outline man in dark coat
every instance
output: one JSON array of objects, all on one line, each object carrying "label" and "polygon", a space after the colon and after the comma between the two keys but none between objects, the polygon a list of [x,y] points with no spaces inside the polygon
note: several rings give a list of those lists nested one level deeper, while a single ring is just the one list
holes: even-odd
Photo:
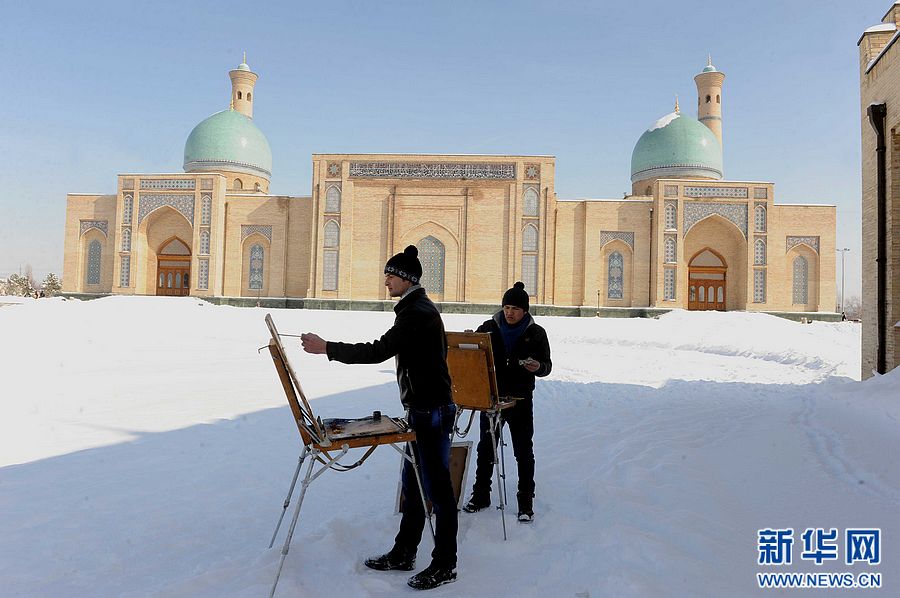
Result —
[{"label": "man in dark coat", "polygon": [[[517,283],[503,295],[502,309],[479,327],[477,332],[490,332],[499,393],[501,397],[517,398],[515,405],[502,411],[502,422],[509,425],[518,472],[518,521],[529,522],[533,520],[534,477],[535,465],[533,446],[534,425],[532,400],[536,377],[545,377],[551,372],[552,366],[549,344],[545,330],[533,320],[529,312],[529,297],[522,282]],[[491,441],[488,419],[483,413],[480,418],[481,433],[477,451],[477,466],[472,496],[463,509],[467,512],[476,512],[489,506],[494,450]]]},{"label": "man in dark coat", "polygon": [[[420,469],[426,497],[432,502],[435,519],[435,545],[430,566],[409,579],[408,585],[416,589],[430,589],[456,580],[458,515],[449,469],[450,448],[456,410],[452,397],[444,327],[438,310],[418,283],[422,273],[417,247],[410,245],[401,253],[394,255],[385,266],[385,284],[391,297],[401,298],[394,308],[396,316],[393,326],[379,339],[370,343],[351,344],[324,340],[311,332],[300,336],[304,350],[310,353],[326,353],[329,359],[347,363],[380,363],[391,357],[396,357],[396,369],[401,401],[408,411],[409,426],[416,432],[416,441],[407,445],[407,453],[413,450]],[[410,462],[405,460],[402,473],[402,491],[404,510],[393,548],[385,554],[365,560],[365,566],[378,570],[413,570],[426,518],[415,472]]]}]

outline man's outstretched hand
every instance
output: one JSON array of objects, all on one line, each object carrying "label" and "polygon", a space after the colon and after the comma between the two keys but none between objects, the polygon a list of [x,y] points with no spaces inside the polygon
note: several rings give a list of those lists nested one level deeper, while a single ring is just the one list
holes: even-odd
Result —
[{"label": "man's outstretched hand", "polygon": [[326,354],[326,341],[314,333],[305,333],[300,336],[302,346],[305,352],[313,354]]}]

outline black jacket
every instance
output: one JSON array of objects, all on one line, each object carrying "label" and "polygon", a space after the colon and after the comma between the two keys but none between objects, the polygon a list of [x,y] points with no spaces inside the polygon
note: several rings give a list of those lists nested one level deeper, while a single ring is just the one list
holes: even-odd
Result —
[{"label": "black jacket", "polygon": [[[525,330],[514,344],[510,355],[508,356],[500,330],[501,320],[505,317],[502,310],[478,327],[477,332],[490,332],[494,357],[499,395],[520,398],[532,398],[536,377],[545,377],[552,371],[552,364],[549,343],[545,330],[526,313],[527,322]],[[533,374],[517,362],[529,357],[540,362],[540,368]]]},{"label": "black jacket", "polygon": [[379,339],[370,343],[355,343],[328,342],[326,352],[329,359],[347,363],[380,363],[395,355],[397,377],[401,401],[405,407],[428,409],[449,404],[452,400],[450,377],[446,361],[447,350],[444,326],[437,308],[427,296],[424,288],[418,288],[400,300],[394,308],[396,316],[393,326]]}]

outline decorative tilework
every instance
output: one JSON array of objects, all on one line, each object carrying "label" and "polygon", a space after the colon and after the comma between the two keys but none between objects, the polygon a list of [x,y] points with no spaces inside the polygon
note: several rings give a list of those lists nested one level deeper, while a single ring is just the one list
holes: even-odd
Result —
[{"label": "decorative tilework", "polygon": [[341,162],[328,162],[326,169],[326,177],[330,179],[333,178],[341,178],[342,172],[342,166]]},{"label": "decorative tilework", "polygon": [[732,198],[748,198],[748,187],[730,187],[708,186],[685,186],[684,193],[685,197],[704,198],[711,197]]},{"label": "decorative tilework", "polygon": [[126,252],[131,252],[132,232],[130,228],[124,228],[122,231],[121,251]]},{"label": "decorative tilework", "polygon": [[664,197],[678,197],[678,185],[664,185]]},{"label": "decorative tilework", "polygon": [[797,256],[793,261],[792,304],[804,305],[808,303],[808,263],[805,257],[801,256]]},{"label": "decorative tilework", "polygon": [[800,244],[805,244],[811,247],[817,253],[819,253],[819,236],[786,236],[786,252],[790,251],[791,249]]},{"label": "decorative tilework", "polygon": [[205,259],[199,259],[198,262],[199,273],[198,284],[198,289],[207,290],[209,286],[209,260]]},{"label": "decorative tilework", "polygon": [[133,190],[134,188],[134,179],[130,178],[125,178],[127,179],[123,179],[123,190]]},{"label": "decorative tilework", "polygon": [[445,265],[445,247],[440,241],[432,236],[427,236],[419,241],[416,245],[418,250],[423,273],[420,280],[420,284],[430,293],[444,293]]},{"label": "decorative tilework", "polygon": [[325,209],[325,213],[334,213],[332,214],[340,213],[341,207],[342,192],[340,183],[335,184],[329,184],[326,190]]},{"label": "decorative tilework", "polygon": [[101,281],[101,261],[102,247],[99,241],[95,240],[89,244],[88,251],[88,263],[86,279],[86,283],[90,285],[98,285]]},{"label": "decorative tilework", "polygon": [[141,193],[139,197],[139,204],[138,223],[140,224],[145,217],[154,210],[163,206],[171,206],[187,218],[192,226],[194,222],[194,196],[183,194],[161,194]]},{"label": "decorative tilework", "polygon": [[536,226],[532,224],[528,224],[523,228],[522,239],[522,251],[538,251],[538,230]]},{"label": "decorative tilework", "polygon": [[259,233],[266,237],[270,243],[272,240],[272,225],[259,225],[255,224],[253,225],[241,225],[241,241],[243,241],[252,234]]},{"label": "decorative tilework", "polygon": [[525,186],[523,197],[523,216],[539,216],[539,194],[536,186],[532,185]]},{"label": "decorative tilework", "polygon": [[534,254],[524,254],[522,257],[522,282],[524,283],[526,292],[531,296],[536,296],[538,272],[538,256]]},{"label": "decorative tilework", "polygon": [[664,259],[666,263],[676,263],[676,241],[674,236],[666,236],[664,243]]},{"label": "decorative tilework", "polygon": [[210,255],[210,232],[207,230],[202,230],[200,233],[200,255]]},{"label": "decorative tilework", "polygon": [[336,291],[338,284],[338,276],[339,254],[337,250],[325,250],[323,256],[323,290],[330,291]]},{"label": "decorative tilework", "polygon": [[212,190],[214,186],[213,181],[213,179],[209,178],[205,178],[201,179],[201,190]]},{"label": "decorative tilework", "polygon": [[766,208],[764,204],[757,204],[754,209],[755,219],[755,232],[767,232],[767,212]]},{"label": "decorative tilework", "polygon": [[264,250],[262,246],[258,244],[254,244],[251,248],[250,253],[249,282],[248,287],[251,290],[261,290],[263,286],[264,258]]},{"label": "decorative tilework", "polygon": [[123,215],[122,220],[123,224],[131,224],[133,215],[133,196],[130,194],[126,194],[123,199]]},{"label": "decorative tilework", "polygon": [[755,240],[754,247],[754,265],[766,265],[767,261],[765,237],[760,237]]},{"label": "decorative tilework", "polygon": [[196,182],[193,178],[190,179],[140,179],[140,190],[158,190],[167,189],[190,190],[194,190]]},{"label": "decorative tilework", "polygon": [[673,201],[666,201],[664,209],[664,225],[666,230],[675,230],[677,227],[677,202]]},{"label": "decorative tilework", "polygon": [[120,257],[120,277],[119,286],[124,288],[130,286],[130,255],[124,255]]},{"label": "decorative tilework", "polygon": [[616,239],[621,240],[627,244],[634,250],[634,232],[610,231],[601,231],[600,236],[600,247],[611,241]]},{"label": "decorative tilework", "polygon": [[340,231],[340,227],[337,221],[333,220],[329,220],[324,226],[323,245],[326,248],[339,248]]},{"label": "decorative tilework", "polygon": [[108,236],[108,220],[80,220],[80,236],[89,230],[93,228],[97,229],[106,236]]},{"label": "decorative tilework", "polygon": [[767,199],[767,188],[763,187],[755,187],[754,190],[754,199]]},{"label": "decorative tilework", "polygon": [[540,164],[525,164],[524,168],[525,174],[525,178],[529,180],[535,180],[540,178]]},{"label": "decorative tilework", "polygon": [[427,163],[351,162],[350,167],[350,177],[363,178],[412,178],[435,179],[479,179],[502,180],[515,180],[516,176],[515,164],[501,163]]},{"label": "decorative tilework", "polygon": [[756,269],[754,272],[754,282],[753,303],[766,303],[766,269]]},{"label": "decorative tilework", "polygon": [[701,220],[711,215],[718,215],[734,223],[741,231],[746,239],[748,232],[748,208],[746,204],[733,204],[698,202],[685,202],[683,209],[683,230],[685,235],[696,224]]},{"label": "decorative tilework", "polygon": [[673,268],[666,268],[664,271],[664,300],[675,300],[675,280],[676,270]]},{"label": "decorative tilework", "polygon": [[211,195],[207,194],[203,194],[201,198],[201,225],[209,225],[211,220]]},{"label": "decorative tilework", "polygon": [[623,300],[624,282],[624,260],[622,255],[619,251],[614,251],[608,256],[607,299]]}]

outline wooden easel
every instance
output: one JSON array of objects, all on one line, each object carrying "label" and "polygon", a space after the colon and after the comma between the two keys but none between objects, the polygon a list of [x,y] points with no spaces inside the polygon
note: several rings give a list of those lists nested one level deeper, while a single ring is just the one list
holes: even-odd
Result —
[{"label": "wooden easel", "polygon": [[[378,412],[368,417],[356,419],[322,419],[315,415],[300,385],[299,380],[287,357],[271,315],[266,315],[265,320],[271,335],[268,347],[303,443],[303,447],[269,547],[273,545],[294,491],[304,460],[310,458],[288,533],[281,551],[281,557],[269,597],[273,597],[290,546],[306,491],[311,482],[327,470],[348,471],[361,465],[379,445],[390,445],[413,464],[424,507],[425,501],[421,478],[415,458],[415,451],[405,451],[397,446],[400,442],[415,442],[415,434],[409,427],[406,419],[383,416]],[[349,466],[338,462],[351,449],[369,447],[359,460]],[[317,471],[313,471],[317,461],[321,466]]]},{"label": "wooden easel", "polygon": [[[501,413],[503,409],[513,406],[515,399],[499,396],[490,334],[473,332],[446,332],[448,350],[447,361],[451,377],[453,400],[461,410],[468,409],[472,411],[469,427],[476,411],[483,413],[488,419],[492,442],[498,499],[504,538],[506,540],[505,508],[507,501],[505,482],[505,461],[503,457],[503,446]],[[500,454],[498,459],[498,439],[500,446]]]}]

